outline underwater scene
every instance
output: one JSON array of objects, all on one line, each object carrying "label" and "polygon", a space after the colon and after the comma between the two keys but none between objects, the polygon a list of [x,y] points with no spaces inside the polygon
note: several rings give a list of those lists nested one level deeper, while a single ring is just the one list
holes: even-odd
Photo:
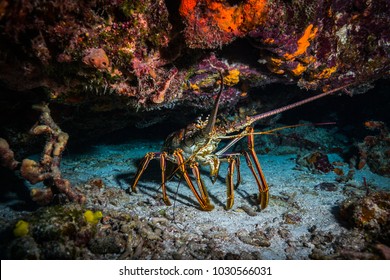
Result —
[{"label": "underwater scene", "polygon": [[[122,131],[103,137],[98,142],[72,147],[64,151],[61,163],[61,177],[72,183],[71,193],[53,194],[46,206],[35,205],[28,194],[43,192],[32,199],[48,199],[42,195],[48,189],[41,183],[32,185],[4,171],[2,177],[1,230],[1,246],[2,258],[21,259],[380,259],[387,258],[390,238],[389,217],[390,210],[389,133],[383,122],[350,122],[350,116],[334,124],[318,125],[297,118],[310,116],[314,109],[320,117],[334,120],[336,114],[354,114],[342,111],[343,107],[322,109],[316,107],[283,117],[277,121],[291,120],[304,126],[284,129],[269,135],[256,135],[254,145],[269,188],[269,203],[265,209],[261,209],[256,180],[242,155],[240,167],[241,182],[234,190],[234,205],[227,210],[227,191],[228,163],[222,161],[218,177],[212,182],[208,168],[200,168],[200,176],[206,186],[210,202],[214,209],[204,212],[185,180],[179,176],[169,179],[166,187],[171,206],[165,204],[163,198],[160,160],[153,159],[139,180],[135,192],[130,190],[142,158],[148,153],[161,151],[164,137],[172,129],[167,126]],[[374,108],[378,103],[363,97],[353,103],[363,118],[368,114],[387,119],[389,101],[387,94],[376,92],[388,108],[381,113]],[[283,125],[275,124],[270,127],[259,126],[255,131],[266,131]],[[247,145],[245,139],[232,148],[239,151]],[[69,202],[73,196],[82,196],[83,203]],[[42,161],[40,153],[27,157],[37,162]],[[196,187],[195,177],[190,173],[191,180]]]},{"label": "underwater scene", "polygon": [[225,0],[49,1],[38,0],[6,1],[0,1],[0,258],[10,260],[262,260],[390,260],[390,1]]}]

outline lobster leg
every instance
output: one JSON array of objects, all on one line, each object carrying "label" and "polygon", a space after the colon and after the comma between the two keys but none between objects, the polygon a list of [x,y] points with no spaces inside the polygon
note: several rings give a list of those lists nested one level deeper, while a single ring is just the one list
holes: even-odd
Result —
[{"label": "lobster leg", "polygon": [[235,189],[238,188],[239,184],[240,186],[241,180],[240,164],[240,157],[237,157],[236,160],[237,174],[237,178],[236,183],[234,187]]},{"label": "lobster leg", "polygon": [[151,160],[155,158],[156,156],[156,154],[152,152],[148,152],[144,157],[138,169],[133,183],[131,187],[132,191],[132,192],[136,192],[136,187],[141,176],[148,166]]},{"label": "lobster leg", "polygon": [[162,178],[162,182],[161,186],[163,197],[163,199],[166,205],[170,206],[171,204],[171,203],[167,194],[166,189],[166,160],[167,154],[166,152],[162,152],[160,156],[160,163]]},{"label": "lobster leg", "polygon": [[[268,185],[265,179],[265,177],[254,149],[254,137],[253,133],[254,129],[251,127],[247,127],[248,137],[248,151],[244,151],[243,153],[245,157],[247,164],[255,178],[257,184],[259,189],[259,201],[261,209],[263,209],[267,207],[269,199],[269,190]],[[253,167],[252,159],[253,159],[254,165]]]},{"label": "lobster leg", "polygon": [[178,150],[175,150],[173,155],[174,155],[177,161],[177,163],[181,171],[182,175],[193,193],[198,201],[202,210],[209,211],[211,211],[214,207],[208,201],[208,197],[205,201],[203,196],[207,195],[206,190],[201,188],[204,188],[203,183],[200,187],[202,195],[199,195],[199,194],[191,180],[186,169],[186,168],[182,152],[179,148]]},{"label": "lobster leg", "polygon": [[236,159],[232,156],[228,158],[228,166],[229,164],[228,170],[228,174],[226,178],[227,194],[227,202],[226,209],[230,209],[233,206],[234,202],[234,187],[233,180],[234,170],[237,165],[237,163]]},{"label": "lobster leg", "polygon": [[204,201],[208,203],[206,204],[210,204],[210,201],[208,195],[207,190],[205,186],[203,181],[200,176],[199,166],[197,162],[195,162],[190,165],[190,167],[195,177],[197,182],[198,187],[200,191],[201,196],[203,200]]},{"label": "lobster leg", "polygon": [[160,158],[160,163],[162,178],[162,182],[161,186],[163,197],[164,203],[170,207],[171,203],[167,194],[166,189],[166,160],[167,154],[164,152],[160,154],[158,153],[149,152],[151,153],[147,153],[143,159],[135,177],[134,183],[133,183],[132,187],[132,191],[136,193],[136,186],[141,176],[148,166],[151,160],[155,158]]},{"label": "lobster leg", "polygon": [[[240,154],[234,153],[226,153],[222,155],[219,157],[223,160],[227,160],[228,164],[228,171],[226,179],[227,197],[227,204],[226,209],[229,209],[233,206],[234,202],[234,191],[239,185],[241,181],[240,164]],[[235,185],[233,182],[234,173],[235,169],[237,174],[236,181]]]}]

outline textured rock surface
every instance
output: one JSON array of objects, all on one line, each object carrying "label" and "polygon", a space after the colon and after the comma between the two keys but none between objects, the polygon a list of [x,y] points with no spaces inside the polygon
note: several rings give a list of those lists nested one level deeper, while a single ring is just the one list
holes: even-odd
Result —
[{"label": "textured rock surface", "polygon": [[[264,85],[277,81],[287,83],[297,83],[300,87],[325,90],[349,83],[363,84],[388,75],[389,66],[390,14],[389,2],[385,0],[371,2],[363,1],[308,1],[304,0],[284,1],[280,0],[266,1],[244,0],[240,1],[184,0],[179,5],[163,1],[140,0],[136,1],[3,1],[0,7],[1,55],[0,66],[1,70],[0,78],[8,88],[18,91],[44,88],[46,97],[55,103],[77,106],[88,104],[91,112],[113,111],[119,108],[149,110],[168,107],[181,106],[183,100],[193,103],[208,93],[212,94],[217,82],[216,68],[223,69],[225,76],[236,75],[227,85],[227,95],[236,100],[250,87]],[[249,44],[243,42],[242,38],[248,39]],[[216,57],[209,54],[213,51],[217,53]]]},{"label": "textured rock surface", "polygon": [[[285,105],[295,95],[301,95],[298,88],[324,91],[351,83],[352,85],[346,92],[351,95],[367,91],[377,79],[389,77],[390,53],[390,9],[388,1],[308,1],[304,0],[284,1],[280,0],[266,1],[243,0],[239,1],[213,0],[154,1],[148,0],[90,1],[58,0],[11,1],[3,0],[0,4],[0,136],[9,143],[16,155],[38,150],[42,143],[27,132],[39,118],[31,106],[43,102],[48,102],[54,120],[70,135],[70,142],[94,139],[102,135],[127,127],[146,127],[158,123],[177,123],[183,126],[193,121],[196,116],[209,113],[221,81],[218,71],[222,71],[225,88],[221,100],[222,113],[248,115]],[[257,96],[265,85],[276,84],[299,85],[295,88],[266,88],[267,97],[259,100]]]}]

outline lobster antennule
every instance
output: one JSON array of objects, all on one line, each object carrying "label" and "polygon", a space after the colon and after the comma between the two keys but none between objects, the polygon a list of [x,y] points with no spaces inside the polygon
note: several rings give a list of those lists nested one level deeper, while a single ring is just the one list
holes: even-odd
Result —
[{"label": "lobster antennule", "polygon": [[332,94],[336,92],[344,89],[352,84],[348,84],[328,91],[308,98],[288,105],[260,114],[248,117],[246,121],[245,122],[246,125],[250,125],[255,122],[262,119],[287,111],[294,108],[316,100],[321,98]]},{"label": "lobster antennule", "polygon": [[213,109],[212,110],[206,127],[204,131],[204,134],[207,135],[211,133],[214,128],[218,111],[220,100],[222,93],[224,85],[223,80],[223,76],[221,71],[219,71],[220,79],[221,82],[219,91],[216,98]]}]

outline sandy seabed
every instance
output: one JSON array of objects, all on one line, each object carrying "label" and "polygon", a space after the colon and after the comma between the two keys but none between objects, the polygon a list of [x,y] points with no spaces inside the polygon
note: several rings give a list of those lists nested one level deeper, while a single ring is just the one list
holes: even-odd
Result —
[{"label": "sandy seabed", "polygon": [[[366,196],[367,192],[389,191],[390,179],[371,173],[368,167],[355,171],[352,179],[344,181],[334,172],[322,173],[297,165],[297,154],[271,155],[258,155],[270,188],[270,201],[267,209],[261,210],[257,204],[257,185],[248,167],[242,161],[241,168],[242,182],[235,192],[235,201],[232,209],[225,210],[226,196],[225,178],[228,165],[222,164],[218,180],[213,185],[208,176],[208,170],[202,170],[202,177],[208,189],[211,202],[216,208],[209,212],[201,211],[195,198],[186,184],[175,177],[168,184],[168,194],[173,206],[166,206],[163,202],[160,188],[161,178],[158,160],[152,161],[139,183],[137,193],[127,194],[127,190],[137,170],[137,165],[146,152],[159,150],[162,142],[139,139],[125,144],[92,146],[82,153],[65,153],[62,165],[63,176],[68,179],[87,196],[87,203],[82,206],[69,203],[62,206],[43,207],[32,211],[17,211],[10,201],[2,203],[2,234],[10,241],[3,245],[5,258],[106,259],[315,259],[370,259],[383,258],[382,253],[374,248],[382,243],[374,238],[366,238],[364,230],[351,227],[340,215],[340,208],[343,202]],[[15,238],[9,236],[16,222],[21,219],[29,221],[31,230],[27,236]],[[102,212],[103,218],[95,225],[82,221],[82,214],[87,209]],[[329,154],[329,161],[339,163],[338,167],[347,175],[349,167],[338,154]],[[54,233],[50,224],[61,230]],[[59,217],[72,215],[73,219]],[[48,253],[52,247],[58,248]]]}]

